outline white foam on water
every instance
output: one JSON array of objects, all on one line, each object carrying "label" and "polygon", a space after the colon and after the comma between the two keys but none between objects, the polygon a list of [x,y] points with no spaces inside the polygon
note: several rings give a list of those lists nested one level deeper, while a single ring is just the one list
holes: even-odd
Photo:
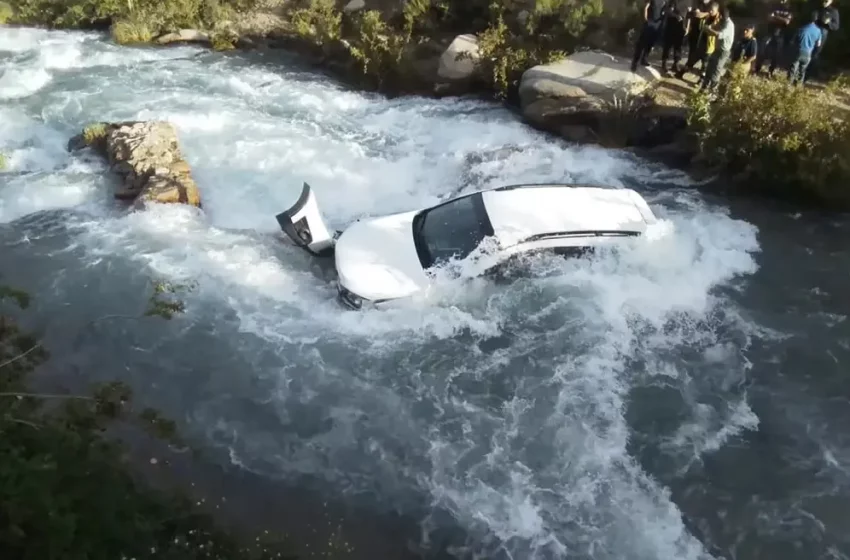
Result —
[{"label": "white foam on water", "polygon": [[[34,173],[0,180],[0,220],[7,222],[38,210],[85,205],[75,219],[90,259],[119,255],[160,276],[199,283],[189,306],[226,306],[236,314],[240,329],[309,370],[310,404],[327,391],[340,390],[345,402],[328,405],[325,415],[336,420],[330,432],[285,444],[273,433],[246,433],[218,421],[209,429],[232,434],[234,462],[279,459],[280,469],[314,474],[351,486],[382,478],[427,495],[435,508],[450,511],[475,540],[469,546],[486,558],[502,550],[514,558],[702,558],[708,555],[686,529],[674,502],[628,454],[629,427],[625,414],[629,391],[638,380],[627,364],[633,355],[677,347],[703,335],[696,325],[725,302],[713,290],[755,270],[752,253],[758,250],[755,228],[701,202],[697,195],[646,189],[645,195],[663,221],[650,235],[589,260],[542,262],[546,274],[507,288],[479,278],[460,283],[439,280],[427,293],[377,309],[347,313],[334,300],[335,288],[321,279],[307,256],[283,240],[273,216],[296,201],[303,181],[310,182],[331,227],[342,227],[359,217],[427,206],[459,192],[519,182],[576,181],[622,186],[625,179],[654,182],[659,174],[628,155],[596,148],[571,146],[530,130],[504,111],[475,101],[388,100],[352,92],[287,67],[244,63],[218,54],[186,59],[197,51],[118,49],[85,34],[14,30],[12,38],[0,32],[0,60],[5,74],[30,75],[29,82],[1,82],[17,100],[2,112],[0,150],[10,150],[11,169]],[[91,120],[166,118],[175,124],[201,190],[204,210],[172,206],[131,213],[111,211],[102,170],[86,153],[66,154],[59,142]],[[713,450],[729,437],[730,427],[707,425],[680,443]],[[476,344],[493,336],[510,338],[508,347],[485,353]],[[405,394],[427,402],[436,416],[423,420]],[[732,419],[737,427],[754,426],[753,413],[741,407]],[[650,374],[685,375],[661,358]],[[285,416],[286,377],[296,371],[281,372],[280,415]],[[497,404],[482,385],[508,386]],[[35,91],[47,101],[36,111],[25,103]],[[333,348],[354,352],[358,364],[336,357]],[[51,91],[50,78],[63,73],[63,91]],[[664,170],[663,182],[685,184],[683,177]]]}]

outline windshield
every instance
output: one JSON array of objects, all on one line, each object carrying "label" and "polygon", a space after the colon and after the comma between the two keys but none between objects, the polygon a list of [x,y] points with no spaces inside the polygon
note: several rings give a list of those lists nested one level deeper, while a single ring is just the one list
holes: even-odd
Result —
[{"label": "windshield", "polygon": [[413,220],[413,231],[414,241],[421,265],[426,269],[452,258],[464,259],[481,243],[484,238],[493,234],[493,229],[486,212],[481,193],[476,194],[460,198],[419,213]]}]

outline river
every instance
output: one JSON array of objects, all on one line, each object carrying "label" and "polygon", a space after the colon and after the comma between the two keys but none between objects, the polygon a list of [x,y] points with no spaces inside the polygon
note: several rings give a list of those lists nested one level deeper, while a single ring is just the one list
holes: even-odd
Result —
[{"label": "river", "polygon": [[[189,46],[165,49],[116,47],[95,33],[2,29],[0,33],[0,150],[7,155],[8,170],[0,175],[0,272],[5,282],[28,289],[36,299],[26,324],[42,335],[53,356],[45,374],[67,384],[119,378],[132,384],[139,399],[176,418],[185,434],[212,452],[217,461],[252,473],[272,485],[296,485],[380,516],[394,513],[417,529],[404,536],[387,527],[385,538],[409,541],[433,557],[541,560],[850,559],[850,374],[850,327],[847,323],[850,219],[780,209],[766,202],[732,202],[699,193],[683,175],[624,153],[558,141],[527,128],[510,111],[476,100],[387,99],[350,90],[283,53],[216,53]],[[314,262],[283,239],[273,215],[294,203],[305,180],[312,185],[331,226],[340,228],[358,217],[432,204],[451,194],[504,184],[551,180],[629,186],[642,193],[668,229],[666,236],[589,259],[546,263],[546,273],[505,286],[481,280],[439,283],[429,294],[377,310],[343,311]],[[107,166],[90,152],[66,153],[66,140],[91,121],[156,118],[173,121],[202,193],[204,211],[173,205],[130,214],[112,199]],[[88,321],[104,315],[137,313],[144,308],[152,279],[195,283],[184,314],[171,320]]]}]

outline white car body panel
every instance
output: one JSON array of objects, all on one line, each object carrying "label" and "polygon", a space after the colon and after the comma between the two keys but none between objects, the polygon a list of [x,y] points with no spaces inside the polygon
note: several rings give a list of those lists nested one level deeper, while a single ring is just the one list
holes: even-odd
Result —
[{"label": "white car body panel", "polygon": [[566,187],[554,185],[486,191],[483,194],[484,203],[496,236],[503,246],[511,246],[531,236],[555,232],[607,231],[632,231],[643,232],[648,225],[644,214],[636,204],[631,190],[594,187]]},{"label": "white car body panel", "polygon": [[335,253],[335,262],[340,284],[357,295],[367,300],[394,299],[408,296],[427,287],[430,281],[419,261],[413,239],[412,222],[417,210],[357,222],[348,227],[337,239]]}]

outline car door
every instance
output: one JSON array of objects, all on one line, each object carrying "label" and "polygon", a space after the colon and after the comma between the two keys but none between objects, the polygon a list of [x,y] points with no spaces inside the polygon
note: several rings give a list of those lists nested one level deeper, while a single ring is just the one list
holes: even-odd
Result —
[{"label": "car door", "polygon": [[495,264],[487,268],[483,274],[487,277],[491,278],[498,283],[505,283],[515,281],[521,278],[526,278],[534,276],[533,264],[535,260],[541,257],[556,256],[567,259],[586,257],[592,254],[593,246],[558,246],[556,247],[537,247],[522,251],[517,251],[506,255]]}]

